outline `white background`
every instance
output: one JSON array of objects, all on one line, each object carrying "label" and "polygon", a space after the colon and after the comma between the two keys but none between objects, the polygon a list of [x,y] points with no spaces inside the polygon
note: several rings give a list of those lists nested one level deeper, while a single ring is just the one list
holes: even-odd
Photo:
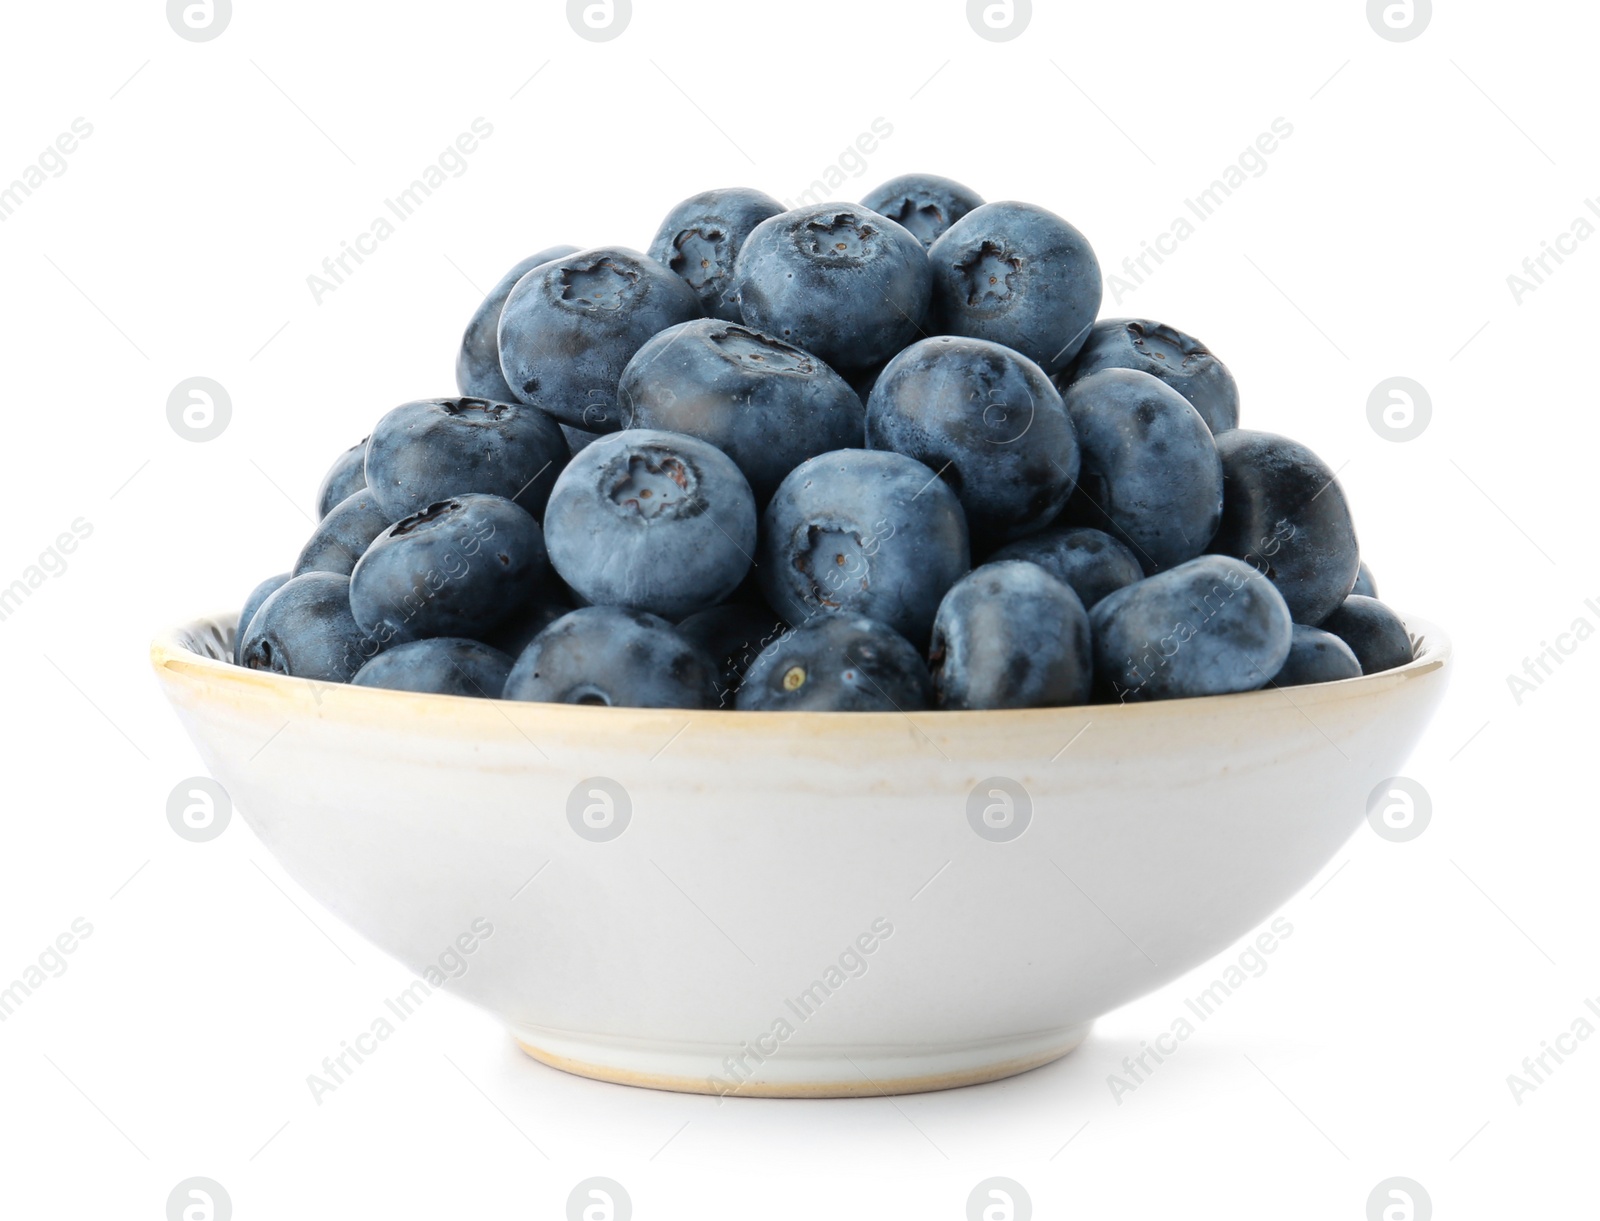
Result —
[{"label": "white background", "polygon": [[[559,3],[241,1],[215,41],[180,39],[155,0],[7,7],[0,53],[0,184],[19,175],[80,116],[94,131],[0,226],[0,322],[6,378],[0,585],[9,584],[80,517],[93,533],[0,627],[7,795],[0,873],[0,981],[19,974],[79,916],[95,931],[0,1028],[0,1146],[7,1216],[162,1218],[172,1185],[194,1174],[219,1180],[245,1218],[562,1217],[570,1187],[591,1174],[623,1182],[637,1217],[962,1217],[972,1185],[994,1174],[1023,1183],[1038,1217],[1364,1218],[1371,1188],[1393,1174],[1423,1183],[1437,1218],[1592,1216],[1600,1037],[1517,1103],[1505,1080],[1597,998],[1593,685],[1600,643],[1586,642],[1519,704],[1506,679],[1581,616],[1600,627],[1594,517],[1597,240],[1582,244],[1519,302],[1506,277],[1572,225],[1600,184],[1592,124],[1596,11],[1580,5],[1444,4],[1413,42],[1380,39],[1360,3],[1043,3],[1011,41],[980,39],[957,0],[815,6],[641,1],[614,42],[580,39]],[[1294,134],[1174,255],[1105,311],[1161,318],[1200,335],[1238,375],[1245,425],[1293,434],[1338,468],[1385,598],[1448,626],[1458,650],[1452,693],[1407,769],[1432,797],[1432,823],[1408,844],[1363,830],[1286,910],[1294,935],[1152,1078],[1118,1103],[1106,1076],[1175,1019],[1233,953],[1100,1022],[1084,1048],[1054,1066],[996,1085],[895,1100],[730,1103],[588,1083],[529,1062],[487,1016],[439,996],[319,1106],[304,1080],[410,979],[290,884],[240,820],[211,844],[185,843],[166,824],[166,796],[201,765],[152,683],[144,650],[156,627],[228,606],[293,560],[325,466],[399,401],[449,392],[458,333],[481,293],[516,259],[552,243],[645,245],[673,202],[703,188],[746,183],[792,199],[882,117],[893,130],[836,193],[852,200],[891,174],[924,169],[1062,212],[1093,240],[1109,276],[1282,116]],[[494,127],[468,165],[320,304],[306,281],[479,116]],[[233,418],[217,439],[196,444],[167,424],[168,392],[193,375],[227,387]],[[1426,386],[1434,415],[1417,440],[1387,441],[1367,421],[1368,393],[1391,375]]]}]

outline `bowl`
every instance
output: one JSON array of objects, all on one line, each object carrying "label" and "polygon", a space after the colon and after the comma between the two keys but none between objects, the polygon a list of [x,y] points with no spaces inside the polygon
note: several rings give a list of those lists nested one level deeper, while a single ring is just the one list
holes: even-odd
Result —
[{"label": "bowl", "polygon": [[235,615],[199,620],[163,634],[151,647],[159,681],[210,771],[264,845],[309,895],[420,977],[408,996],[443,987],[496,1014],[531,1057],[582,1076],[661,1089],[744,1096],[849,1096],[919,1092],[999,1079],[1061,1058],[1083,1041],[1094,1019],[1176,978],[1252,930],[1317,874],[1365,818],[1370,794],[1398,771],[1445,691],[1451,648],[1440,630],[1408,618],[1419,645],[1413,662],[1388,672],[1322,685],[1150,703],[996,712],[768,713],[579,707],[415,694],[301,680],[230,665]]}]

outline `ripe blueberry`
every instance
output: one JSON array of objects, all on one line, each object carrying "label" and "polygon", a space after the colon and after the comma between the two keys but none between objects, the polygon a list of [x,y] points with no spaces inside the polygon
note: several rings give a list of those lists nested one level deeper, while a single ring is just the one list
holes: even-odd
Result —
[{"label": "ripe blueberry", "polygon": [[790,624],[803,625],[813,618],[842,612],[875,618],[919,645],[926,642],[941,598],[970,567],[968,532],[960,502],[935,472],[913,459],[892,452],[846,449],[818,456],[798,466],[782,483],[764,512],[758,576],[768,603]]},{"label": "ripe blueberry", "polygon": [[992,340],[1024,354],[1053,376],[1073,359],[1085,342],[1101,303],[1102,281],[1098,263],[1084,235],[1057,215],[1028,203],[1000,202],[977,207],[952,225],[927,251],[933,272],[931,321],[938,332]]},{"label": "ripe blueberry", "polygon": [[858,614],[838,614],[819,619],[786,633],[767,646],[748,668],[737,698],[737,708],[748,711],[859,711],[904,712],[928,708],[933,687],[926,665],[915,647],[885,624]]},{"label": "ripe blueberry", "polygon": [[550,491],[570,456],[566,441],[555,421],[540,409],[516,402],[497,402],[474,398],[414,400],[383,415],[367,444],[366,484],[391,522],[453,496],[479,492],[511,499],[537,518],[543,513]]},{"label": "ripe blueberry", "polygon": [[1080,465],[1075,431],[1057,392],[1036,363],[1001,345],[978,339],[944,336],[916,342],[891,360],[877,380],[868,401],[866,431],[868,447],[906,454],[938,473],[959,498],[974,539],[1001,541],[1031,533],[1054,518],[1066,502]]},{"label": "ripe blueberry", "polygon": [[1224,477],[1223,515],[1208,550],[1246,560],[1270,577],[1283,595],[1296,622],[1315,627],[1345,599],[1359,575],[1357,541],[1349,508],[1333,471],[1305,446],[1278,435],[1236,428],[1215,437]]},{"label": "ripe blueberry", "polygon": [[551,260],[576,252],[577,248],[569,245],[559,245],[548,248],[518,262],[495,285],[475,310],[464,332],[456,364],[456,383],[460,395],[500,402],[516,401],[501,371],[499,355],[498,328],[505,302],[518,281],[530,270]]},{"label": "ripe blueberry", "polygon": [[1036,564],[1018,559],[983,564],[956,583],[943,599],[934,623],[930,659],[938,707],[952,709],[1000,709],[1045,707],[1088,703],[1091,694],[1093,670],[1089,616],[1074,590]]},{"label": "ripe blueberry", "polygon": [[513,660],[497,649],[474,640],[438,637],[404,643],[380,653],[365,664],[350,680],[354,685],[415,692],[499,699]]},{"label": "ripe blueberry", "polygon": [[1214,695],[1258,689],[1280,670],[1289,653],[1293,630],[1288,607],[1273,584],[1248,564],[1231,557],[1206,555],[1118,590],[1101,600],[1090,613],[1095,659],[1095,683],[1100,699],[1110,702]]},{"label": "ripe blueberry", "polygon": [[933,174],[914,173],[898,176],[878,186],[860,201],[863,206],[900,224],[914,235],[925,247],[929,246],[955,222],[985,202],[977,193],[953,180]]},{"label": "ripe blueberry", "polygon": [[631,414],[630,427],[674,431],[700,438],[725,452],[745,475],[759,504],[764,504],[788,472],[807,458],[835,449],[861,445],[864,429],[862,404],[850,385],[816,356],[747,327],[715,319],[699,319],[661,332],[640,349],[622,375],[618,393],[625,412]]},{"label": "ripe blueberry", "polygon": [[651,258],[623,247],[597,247],[553,260],[527,273],[510,292],[501,316],[499,332],[500,367],[510,389],[520,401],[540,407],[562,422],[592,432],[610,432],[626,426],[616,400],[617,383],[626,364],[648,339],[661,330],[703,315],[698,300],[686,282]]},{"label": "ripe blueberry", "polygon": [[920,334],[932,286],[928,258],[919,241],[901,226],[855,204],[829,203],[788,211],[760,223],[745,242],[736,264],[735,285],[744,324],[812,352],[838,370],[856,370],[884,361]]},{"label": "ripe blueberry", "polygon": [[486,494],[467,494],[439,502],[392,525],[376,538],[358,563],[350,579],[350,607],[361,630],[381,645],[435,636],[482,638],[534,599],[549,570],[541,528],[531,515],[510,500]]},{"label": "ripe blueberry", "polygon": [[529,645],[515,663],[504,687],[504,699],[541,702],[622,707],[707,708],[715,705],[716,665],[667,621],[655,615],[612,607],[590,607],[576,610],[556,620]]},{"label": "ripe blueberry", "polygon": [[1076,492],[1064,516],[1065,523],[1100,527],[1131,546],[1148,575],[1201,555],[1222,517],[1223,470],[1212,435],[1194,408],[1178,392],[1147,373],[1111,368],[1080,380],[1068,389],[1064,402],[1075,427],[1082,457]]},{"label": "ripe blueberry", "polygon": [[746,188],[728,188],[705,191],[677,204],[663,221],[648,249],[649,256],[681,277],[693,290],[706,316],[733,322],[741,320],[737,297],[730,295],[738,252],[752,230],[761,222],[784,211],[782,204],[764,193]]}]

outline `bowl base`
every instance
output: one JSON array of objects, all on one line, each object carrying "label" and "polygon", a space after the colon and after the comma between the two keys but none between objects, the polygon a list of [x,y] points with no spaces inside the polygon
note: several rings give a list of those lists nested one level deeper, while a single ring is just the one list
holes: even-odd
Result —
[{"label": "bowl base", "polygon": [[1084,1024],[1009,1040],[898,1054],[864,1048],[852,1054],[842,1051],[785,1060],[780,1055],[744,1069],[743,1080],[728,1060],[716,1061],[710,1053],[667,1052],[592,1042],[557,1032],[511,1029],[512,1036],[523,1052],[547,1065],[581,1077],[642,1088],[733,1097],[801,1098],[873,1097],[928,1092],[984,1083],[1018,1075],[1057,1060],[1075,1050],[1088,1035],[1093,1023]]}]

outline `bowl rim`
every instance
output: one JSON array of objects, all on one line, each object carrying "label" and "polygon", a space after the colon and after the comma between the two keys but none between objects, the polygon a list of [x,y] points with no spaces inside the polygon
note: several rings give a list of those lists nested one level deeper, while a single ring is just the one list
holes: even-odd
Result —
[{"label": "bowl rim", "polygon": [[1005,710],[916,709],[900,711],[844,712],[608,707],[507,700],[395,690],[300,678],[247,668],[197,653],[188,641],[203,633],[225,633],[236,626],[238,611],[226,611],[168,627],[158,633],[150,643],[150,660],[162,682],[179,681],[240,700],[264,696],[294,701],[313,700],[320,708],[332,692],[354,720],[410,714],[447,717],[457,723],[516,714],[559,718],[575,726],[590,725],[597,731],[626,724],[660,723],[791,728],[809,737],[835,734],[858,735],[863,729],[912,719],[920,730],[943,725],[964,732],[1040,727],[1064,720],[1113,718],[1123,721],[1206,714],[1210,710],[1244,714],[1287,701],[1296,708],[1369,698],[1444,668],[1454,656],[1450,637],[1432,621],[1399,612],[1415,645],[1412,661],[1386,671],[1336,681],[1285,688],[1267,687],[1239,693],[1120,703],[1099,703]]}]

